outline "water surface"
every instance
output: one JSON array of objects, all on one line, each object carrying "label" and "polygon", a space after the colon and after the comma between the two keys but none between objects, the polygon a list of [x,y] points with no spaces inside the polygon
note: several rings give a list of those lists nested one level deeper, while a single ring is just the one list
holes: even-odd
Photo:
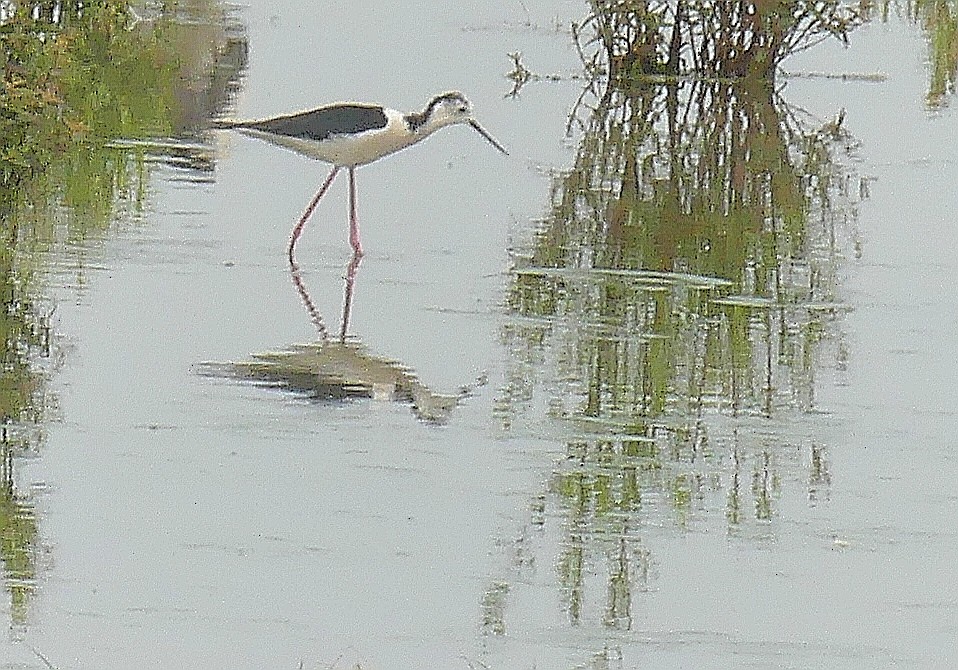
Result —
[{"label": "water surface", "polygon": [[[202,374],[202,364],[232,362],[317,341],[317,330],[285,263],[286,236],[326,168],[249,138],[216,133],[207,151],[214,172],[164,159],[151,163],[140,206],[121,213],[104,235],[54,245],[47,279],[60,365],[49,381],[56,400],[38,455],[16,461],[16,483],[36,518],[35,583],[25,605],[4,601],[22,617],[0,649],[1,668],[45,667],[30,646],[59,668],[326,668],[483,667],[495,668],[947,666],[956,660],[955,514],[954,306],[955,116],[951,109],[924,109],[924,44],[916,28],[897,21],[856,32],[851,50],[825,45],[787,63],[790,70],[884,71],[885,82],[790,79],[783,98],[820,127],[845,109],[843,155],[834,157],[853,187],[801,225],[806,245],[789,258],[787,282],[689,266],[715,260],[715,244],[692,255],[679,236],[669,267],[607,263],[596,271],[600,247],[537,245],[552,216],[557,183],[575,163],[580,137],[563,135],[581,84],[573,79],[532,85],[509,99],[505,53],[519,49],[543,72],[573,71],[576,56],[554,20],[581,12],[566,2],[527,16],[522,6],[441,11],[425,4],[375,16],[274,3],[241,11],[250,49],[235,115],[252,118],[351,97],[415,110],[441,89],[458,88],[470,95],[481,121],[511,150],[506,160],[467,129],[454,128],[357,174],[365,258],[355,274],[349,331],[371,360],[395,362],[431,391],[457,399],[444,422],[419,420],[407,399],[386,392],[332,399]],[[332,334],[339,331],[348,251],[344,181],[321,203],[298,248],[302,281]],[[555,248],[583,250],[571,264],[542,256]],[[781,271],[778,256],[751,265]],[[808,287],[802,299],[772,287]]]}]

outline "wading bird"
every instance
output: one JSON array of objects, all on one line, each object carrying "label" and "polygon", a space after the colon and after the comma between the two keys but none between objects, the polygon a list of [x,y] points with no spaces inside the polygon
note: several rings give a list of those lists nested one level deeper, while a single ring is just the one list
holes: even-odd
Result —
[{"label": "wading bird", "polygon": [[349,203],[350,243],[356,256],[362,255],[357,216],[355,169],[421,141],[439,129],[456,124],[468,124],[502,153],[508,155],[506,149],[473,118],[469,101],[458,91],[436,95],[421,112],[404,113],[377,105],[350,102],[332,104],[308,111],[253,121],[221,121],[214,125],[219,128],[234,129],[245,134],[294,150],[308,157],[332,164],[333,168],[292,231],[288,250],[289,260],[293,262],[295,245],[309,217],[342,168],[349,168]]}]

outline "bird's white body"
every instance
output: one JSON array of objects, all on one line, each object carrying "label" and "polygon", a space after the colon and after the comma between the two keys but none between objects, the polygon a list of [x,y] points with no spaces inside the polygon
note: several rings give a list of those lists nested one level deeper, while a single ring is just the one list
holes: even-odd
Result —
[{"label": "bird's white body", "polygon": [[381,111],[386,115],[387,123],[385,127],[348,134],[339,134],[320,141],[277,134],[251,128],[237,127],[239,132],[292,150],[311,158],[342,167],[356,167],[367,164],[421,141],[431,133],[415,133],[410,131],[405,121],[404,114],[396,110],[385,108]]}]

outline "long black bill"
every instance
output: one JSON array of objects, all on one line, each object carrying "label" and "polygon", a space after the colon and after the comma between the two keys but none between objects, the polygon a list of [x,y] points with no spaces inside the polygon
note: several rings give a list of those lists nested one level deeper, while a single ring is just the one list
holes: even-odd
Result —
[{"label": "long black bill", "polygon": [[485,130],[480,125],[475,119],[469,119],[468,123],[487,140],[503,154],[508,155],[507,150],[494,138]]}]

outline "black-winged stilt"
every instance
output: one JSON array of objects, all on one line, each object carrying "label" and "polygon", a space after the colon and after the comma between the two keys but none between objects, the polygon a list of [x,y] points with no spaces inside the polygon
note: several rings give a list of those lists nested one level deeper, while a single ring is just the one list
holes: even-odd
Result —
[{"label": "black-winged stilt", "polygon": [[421,141],[439,129],[456,124],[468,124],[500,151],[508,155],[506,149],[473,118],[469,101],[460,92],[452,91],[435,96],[421,112],[404,113],[377,105],[350,102],[333,104],[298,113],[251,121],[219,121],[214,127],[232,129],[296,151],[308,157],[333,164],[333,168],[292,231],[288,250],[289,260],[293,262],[295,245],[309,217],[342,168],[349,168],[349,203],[350,243],[357,257],[363,254],[359,235],[356,205],[355,169]]}]

